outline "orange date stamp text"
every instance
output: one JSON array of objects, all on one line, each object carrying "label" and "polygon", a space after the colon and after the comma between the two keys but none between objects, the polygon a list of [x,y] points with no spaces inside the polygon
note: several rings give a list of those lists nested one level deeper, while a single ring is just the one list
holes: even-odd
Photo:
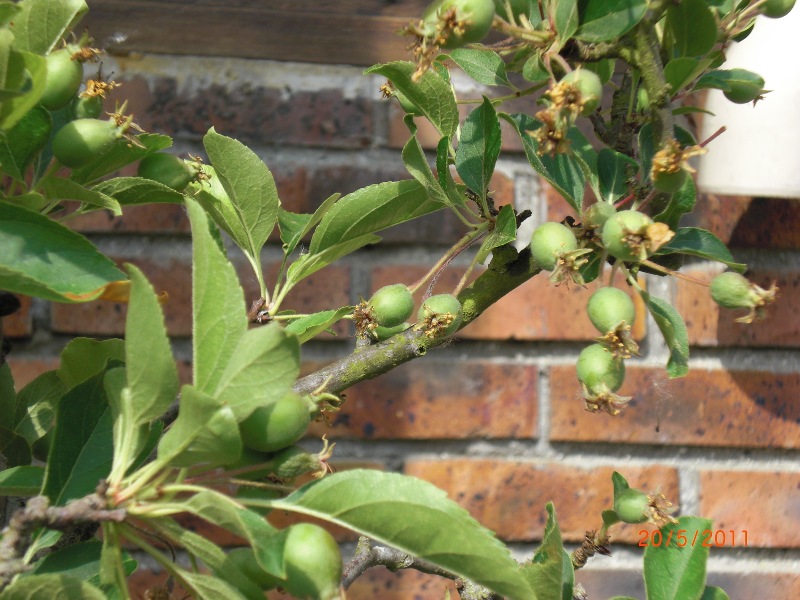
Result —
[{"label": "orange date stamp text", "polygon": [[668,529],[667,531],[642,529],[638,532],[639,536],[638,546],[643,547],[651,546],[656,547],[668,547],[672,546],[683,547],[687,546],[718,547],[748,547],[748,530],[720,529],[694,530],[693,531]]}]

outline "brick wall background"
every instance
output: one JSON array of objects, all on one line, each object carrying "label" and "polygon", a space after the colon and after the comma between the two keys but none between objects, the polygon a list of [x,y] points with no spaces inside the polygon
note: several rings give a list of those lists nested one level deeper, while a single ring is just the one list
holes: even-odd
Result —
[{"label": "brick wall background", "polygon": [[[600,511],[611,506],[611,471],[620,470],[636,488],[658,489],[681,506],[681,513],[707,516],[729,533],[724,547],[711,550],[709,583],[723,586],[735,600],[800,598],[800,201],[706,196],[687,224],[706,227],[730,244],[737,260],[750,264],[752,278],[764,284],[776,279],[782,292],[768,319],[750,327],[733,322],[736,315],[718,310],[704,288],[676,280],[647,279],[650,292],[672,301],[686,319],[692,346],[691,375],[671,382],[662,369],[668,355],[656,326],[640,309],[637,330],[643,357],[631,361],[623,393],[635,399],[619,418],[585,412],[573,368],[578,353],[595,334],[584,310],[590,289],[550,287],[542,274],[498,303],[447,347],[348,391],[345,407],[332,430],[340,468],[355,464],[401,471],[435,482],[525,557],[542,534],[547,500],[554,500],[565,540],[575,543],[600,522]],[[362,76],[363,64],[407,57],[391,32],[417,13],[423,1],[314,3],[313,15],[284,2],[150,2],[90,1],[89,27],[101,43],[116,42],[117,53],[105,62],[143,128],[173,135],[175,152],[202,154],[201,138],[209,126],[245,142],[264,159],[276,178],[284,207],[308,213],[333,192],[346,193],[374,182],[408,178],[398,152],[405,140],[401,111],[378,96],[379,79]],[[136,263],[171,298],[165,309],[176,355],[186,375],[190,372],[190,243],[188,221],[181,206],[134,206],[117,220],[99,211],[72,223],[114,259]],[[292,309],[310,311],[350,304],[386,283],[415,281],[459,235],[458,223],[443,213],[385,232],[384,241],[314,275],[289,298]],[[111,304],[59,305],[25,299],[23,310],[4,324],[15,345],[9,359],[18,387],[55,364],[59,351],[74,334],[101,337],[123,334],[125,307]],[[534,211],[529,227],[568,214],[568,204],[536,177],[512,137],[508,136],[493,185],[498,201]],[[637,527],[629,526],[613,544],[613,558],[597,557],[576,575],[593,600],[617,594],[644,598]],[[382,569],[371,571],[353,587],[349,599],[443,599],[446,581],[414,573],[391,574]],[[348,353],[355,343],[346,327],[339,334],[303,346],[307,371]],[[457,281],[466,263],[459,257],[438,283],[442,292]],[[695,261],[685,271],[700,279],[710,279],[718,267]],[[232,252],[250,299],[255,289],[241,255]],[[137,576],[140,592],[160,577],[155,567]],[[276,266],[281,250],[277,244],[264,250],[264,263]],[[340,534],[346,551],[352,548],[353,535]],[[480,94],[455,77],[464,92]]]}]

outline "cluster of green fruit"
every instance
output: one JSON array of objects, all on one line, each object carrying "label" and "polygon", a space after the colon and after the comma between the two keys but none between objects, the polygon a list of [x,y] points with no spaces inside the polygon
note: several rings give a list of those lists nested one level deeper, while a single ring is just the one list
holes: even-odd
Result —
[{"label": "cluster of green fruit", "polygon": [[[311,454],[296,444],[305,434],[313,416],[319,412],[319,405],[310,398],[291,392],[275,403],[258,408],[238,425],[243,447],[240,460],[225,467],[234,478],[245,480],[265,480],[285,483],[307,473],[322,474],[328,468],[324,461],[331,455],[327,442],[321,454]],[[278,578],[265,571],[259,564],[253,549],[249,547],[235,549],[229,553],[227,561],[264,590],[281,588],[300,599],[319,600],[332,600],[340,598],[339,584],[342,574],[342,558],[337,543],[325,529],[313,524],[301,523],[286,528],[283,550],[285,578]],[[238,492],[244,496],[271,496],[272,491],[244,486]],[[221,570],[218,575],[228,580],[237,571]]]},{"label": "cluster of green fruit", "polygon": [[[233,566],[264,591],[280,588],[301,600],[336,600],[343,597],[340,587],[343,565],[340,551],[335,539],[324,529],[311,523],[301,523],[287,527],[283,549],[283,557],[286,577],[282,579],[271,575],[261,567],[253,549],[249,547],[237,548],[228,553],[226,563]],[[217,574],[237,587],[239,583],[232,574],[237,570],[223,569]]]},{"label": "cluster of green fruit", "polygon": [[[362,337],[383,341],[411,327],[407,321],[413,313],[415,305],[411,290],[405,284],[392,284],[381,288],[375,292],[371,298],[357,306],[354,315],[357,333]],[[431,296],[424,300],[417,313],[418,322],[415,328],[423,330],[429,337],[446,336],[456,332],[462,321],[462,306],[458,299],[450,294],[439,294]]]}]

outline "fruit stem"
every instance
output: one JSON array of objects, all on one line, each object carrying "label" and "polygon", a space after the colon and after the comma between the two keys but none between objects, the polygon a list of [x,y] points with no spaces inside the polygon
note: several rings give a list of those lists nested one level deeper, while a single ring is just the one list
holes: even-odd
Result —
[{"label": "fruit stem", "polygon": [[698,145],[704,148],[704,147],[715,139],[727,130],[727,126],[722,126],[714,133],[705,140]]},{"label": "fruit stem", "polygon": [[423,277],[413,284],[408,286],[409,291],[413,294],[425,284],[431,278],[438,275],[442,269],[448,265],[454,258],[473,243],[477,239],[486,233],[489,223],[484,222],[468,233],[464,236],[441,257]]},{"label": "fruit stem", "polygon": [[711,286],[708,283],[660,265],[649,260],[643,260],[641,264],[659,272],[705,287]]}]

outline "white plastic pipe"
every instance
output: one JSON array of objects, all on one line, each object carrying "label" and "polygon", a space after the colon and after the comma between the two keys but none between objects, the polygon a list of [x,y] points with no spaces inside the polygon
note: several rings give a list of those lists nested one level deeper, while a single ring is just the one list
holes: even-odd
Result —
[{"label": "white plastic pipe", "polygon": [[719,90],[710,90],[706,106],[715,116],[703,115],[700,140],[706,139],[724,125],[728,129],[708,145],[708,153],[702,156],[698,168],[698,186],[702,192],[722,194],[770,197],[800,198],[800,65],[797,48],[800,25],[800,8],[795,8],[790,14],[780,19],[758,18],[752,33],[740,44],[735,43],[727,52],[727,61],[721,68],[744,68],[759,74],[765,79],[765,89],[773,90],[755,104],[740,105],[729,102]]}]

